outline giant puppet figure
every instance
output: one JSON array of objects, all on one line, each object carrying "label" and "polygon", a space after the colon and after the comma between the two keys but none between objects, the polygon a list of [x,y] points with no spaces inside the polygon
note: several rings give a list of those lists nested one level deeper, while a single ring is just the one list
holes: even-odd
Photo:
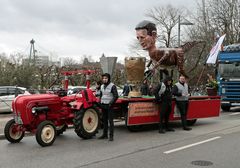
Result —
[{"label": "giant puppet figure", "polygon": [[184,52],[192,47],[198,42],[188,43],[187,43],[179,48],[160,48],[160,49],[156,47],[157,32],[156,25],[153,23],[149,21],[144,20],[137,25],[135,29],[136,31],[136,36],[139,42],[143,49],[148,51],[150,57],[152,62],[154,63],[154,65],[153,69],[157,69],[156,68],[161,65],[164,66],[177,66],[179,73],[184,75],[185,77],[186,75],[183,65],[184,63]]}]

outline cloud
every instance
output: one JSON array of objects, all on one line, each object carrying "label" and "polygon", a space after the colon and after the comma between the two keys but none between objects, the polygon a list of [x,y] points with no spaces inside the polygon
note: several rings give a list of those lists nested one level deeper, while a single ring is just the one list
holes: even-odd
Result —
[{"label": "cloud", "polygon": [[[125,57],[128,53],[129,45],[135,37],[134,27],[137,23],[145,18],[145,14],[151,7],[167,4],[162,0],[123,0],[119,1],[107,0],[90,0],[86,1],[76,0],[20,0],[1,0],[0,5],[0,46],[5,46],[0,48],[1,52],[21,51],[25,52],[26,48],[30,45],[29,41],[34,37],[36,44],[49,51],[54,52],[61,56],[77,57],[83,55],[91,55],[97,60],[103,52],[107,55],[116,55],[120,57]],[[180,3],[180,0],[166,2],[168,3]]]}]

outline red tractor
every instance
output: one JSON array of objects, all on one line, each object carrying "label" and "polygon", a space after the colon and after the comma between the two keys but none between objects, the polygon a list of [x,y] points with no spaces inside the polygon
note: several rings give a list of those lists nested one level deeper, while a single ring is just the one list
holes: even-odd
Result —
[{"label": "red tractor", "polygon": [[[97,99],[94,95],[93,91],[89,88],[90,84],[89,75],[95,71],[89,70],[79,70],[75,71],[62,72],[65,76],[65,83],[64,90],[61,90],[54,94],[44,94],[21,96],[16,97],[12,103],[12,107],[14,115],[14,118],[7,122],[4,131],[5,136],[8,141],[12,143],[17,143],[21,141],[24,136],[25,132],[34,133],[37,141],[39,145],[43,146],[49,146],[53,144],[57,136],[63,133],[69,125],[74,125],[75,131],[78,136],[85,139],[89,139],[97,133],[99,124],[99,109],[97,106]],[[86,75],[87,81],[87,89],[80,92],[82,93],[71,96],[67,96],[68,78],[67,80],[68,75],[76,74],[77,73],[81,73]]]}]

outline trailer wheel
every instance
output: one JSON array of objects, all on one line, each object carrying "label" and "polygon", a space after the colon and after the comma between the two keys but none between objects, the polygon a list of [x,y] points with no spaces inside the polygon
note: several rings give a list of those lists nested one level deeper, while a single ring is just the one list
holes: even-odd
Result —
[{"label": "trailer wheel", "polygon": [[54,124],[50,121],[44,121],[40,123],[37,128],[36,135],[36,139],[39,145],[43,147],[52,145],[54,142],[56,138],[56,128]]},{"label": "trailer wheel", "polygon": [[128,112],[126,112],[125,119],[125,125],[129,131],[133,132],[137,132],[142,130],[143,129],[143,125],[133,125],[129,126],[127,123],[128,119]]},{"label": "trailer wheel", "polygon": [[230,110],[230,106],[226,105],[221,105],[221,109],[225,112],[231,111]]},{"label": "trailer wheel", "polygon": [[25,132],[20,130],[19,130],[21,126],[21,125],[16,124],[14,119],[12,119],[8,121],[5,126],[4,131],[5,137],[9,142],[14,143],[18,143],[23,139]]},{"label": "trailer wheel", "polygon": [[100,121],[99,115],[99,111],[96,108],[92,107],[87,109],[82,108],[80,111],[76,111],[75,113],[74,124],[76,134],[80,137],[84,139],[89,139],[93,137],[97,133]]},{"label": "trailer wheel", "polygon": [[187,120],[187,124],[188,126],[192,126],[196,123],[197,119],[192,119],[194,120]]},{"label": "trailer wheel", "polygon": [[56,128],[56,133],[58,137],[60,135],[63,134],[63,132],[65,132],[68,127],[66,124],[62,124],[64,125],[58,126]]}]

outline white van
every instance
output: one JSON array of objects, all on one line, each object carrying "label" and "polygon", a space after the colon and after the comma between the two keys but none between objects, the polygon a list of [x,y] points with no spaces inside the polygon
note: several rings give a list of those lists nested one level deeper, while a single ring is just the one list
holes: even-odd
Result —
[{"label": "white van", "polygon": [[11,112],[11,106],[13,99],[14,101],[15,96],[20,95],[30,95],[30,94],[27,90],[26,92],[26,88],[13,86],[0,86],[0,113]]}]

